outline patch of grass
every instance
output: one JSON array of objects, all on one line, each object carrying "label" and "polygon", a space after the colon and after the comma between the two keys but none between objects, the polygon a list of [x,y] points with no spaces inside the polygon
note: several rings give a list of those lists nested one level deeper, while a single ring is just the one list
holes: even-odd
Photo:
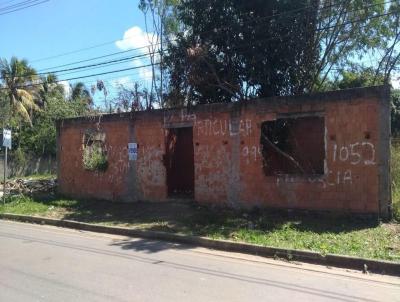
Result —
[{"label": "patch of grass", "polygon": [[392,188],[392,195],[393,209],[393,213],[394,219],[400,222],[400,143],[396,143],[392,145],[391,152],[391,166]]},{"label": "patch of grass", "polygon": [[56,178],[56,175],[48,173],[40,173],[42,174],[37,173],[39,174],[34,174],[26,176],[17,177],[13,177],[7,180],[23,179],[41,180],[46,180],[54,178]]},{"label": "patch of grass", "polygon": [[4,206],[3,202],[0,207],[0,213],[4,213],[21,214],[26,215],[45,214],[48,209],[47,205],[43,203],[36,202],[30,198],[25,196],[12,196],[6,198],[6,203]]},{"label": "patch of grass", "polygon": [[317,251],[324,254],[329,253],[343,254],[369,258],[400,261],[400,226],[394,223],[390,224],[380,224],[372,219],[337,216],[330,214],[290,214],[286,212],[260,210],[249,212],[226,209],[217,209],[186,203],[152,203],[148,202],[134,203],[116,203],[100,201],[80,201],[56,197],[45,199],[35,199],[21,196],[10,198],[5,206],[0,205],[0,212],[14,213],[80,221],[97,224],[130,227],[147,230],[153,230],[231,240],[284,248],[288,248]]},{"label": "patch of grass", "polygon": [[209,235],[214,238],[226,238],[268,246],[280,247],[285,248],[316,251],[325,254],[329,253],[351,255],[360,257],[384,259],[400,261],[400,244],[399,240],[393,240],[393,233],[383,226],[377,226],[353,231],[334,233],[336,232],[326,232],[320,233],[311,229],[307,230],[300,230],[295,223],[289,221],[278,228],[274,230],[264,230],[256,229],[252,230],[243,228],[230,232],[229,237],[217,231]]},{"label": "patch of grass", "polygon": [[325,254],[329,253],[349,255],[368,258],[382,259],[400,261],[400,226],[396,224],[380,224],[375,221],[361,217],[357,218],[340,216],[336,217],[329,214],[307,215],[288,215],[283,212],[262,211],[258,214],[246,216],[238,215],[215,214],[218,218],[208,221],[206,217],[193,220],[192,234],[206,236],[219,239],[226,239],[276,247],[316,251]]},{"label": "patch of grass", "polygon": [[27,179],[35,179],[33,180],[42,179],[49,179],[56,178],[56,175],[54,174],[47,173],[43,173],[41,174],[35,174],[24,177],[22,178]]},{"label": "patch of grass", "polygon": [[22,195],[14,195],[12,196],[7,196],[5,205],[1,201],[0,209],[0,213],[10,213],[15,214],[30,215],[49,216],[52,212],[57,211],[67,212],[74,209],[72,208],[79,203],[77,200],[63,199],[55,198],[51,197],[40,199],[34,199],[34,198]]}]

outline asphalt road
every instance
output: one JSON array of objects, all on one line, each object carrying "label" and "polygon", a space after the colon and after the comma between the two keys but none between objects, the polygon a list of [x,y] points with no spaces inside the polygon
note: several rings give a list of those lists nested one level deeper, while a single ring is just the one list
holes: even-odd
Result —
[{"label": "asphalt road", "polygon": [[233,253],[228,253],[170,243],[77,231],[46,226],[0,221],[0,301],[175,301],[230,301],[292,301],[400,301],[400,278],[375,275],[364,275],[360,273],[305,264],[291,264],[264,258]]}]

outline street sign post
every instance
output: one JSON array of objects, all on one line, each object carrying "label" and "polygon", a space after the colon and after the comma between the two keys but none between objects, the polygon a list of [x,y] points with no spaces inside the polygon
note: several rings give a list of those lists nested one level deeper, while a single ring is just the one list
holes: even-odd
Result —
[{"label": "street sign post", "polygon": [[3,181],[4,179],[3,186],[3,204],[5,204],[6,191],[6,187],[7,167],[7,153],[8,149],[11,149],[11,145],[12,141],[11,142],[12,137],[11,130],[7,129],[3,129],[3,140],[2,145],[5,149],[4,164],[4,176]]},{"label": "street sign post", "polygon": [[11,130],[7,129],[3,129],[3,143],[2,145],[7,148],[10,149],[11,149]]}]

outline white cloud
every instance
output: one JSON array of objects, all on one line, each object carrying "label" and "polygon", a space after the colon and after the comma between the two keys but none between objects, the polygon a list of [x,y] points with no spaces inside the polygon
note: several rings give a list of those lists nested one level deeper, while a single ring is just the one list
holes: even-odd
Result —
[{"label": "white cloud", "polygon": [[[151,52],[157,52],[159,49],[159,44],[158,35],[154,33],[143,31],[139,26],[133,26],[124,32],[123,39],[119,40],[115,42],[116,47],[124,51],[132,49],[137,49],[138,53],[143,54],[147,54]],[[137,80],[146,82],[151,80],[153,74],[151,66],[136,69],[135,71],[137,74]],[[151,64],[150,57],[143,58],[138,58],[132,59],[131,64],[133,67],[137,67]],[[159,62],[159,56],[157,53],[154,58],[154,62]],[[135,80],[130,79],[131,82]]]},{"label": "white cloud", "polygon": [[154,47],[158,47],[157,42],[158,44],[158,38],[157,34],[149,32],[150,33],[144,32],[139,26],[134,26],[125,31],[124,35],[122,40],[115,41],[115,45],[122,50],[126,50],[138,48],[143,48],[139,50],[144,53],[146,53],[150,50],[145,46],[153,45]]}]

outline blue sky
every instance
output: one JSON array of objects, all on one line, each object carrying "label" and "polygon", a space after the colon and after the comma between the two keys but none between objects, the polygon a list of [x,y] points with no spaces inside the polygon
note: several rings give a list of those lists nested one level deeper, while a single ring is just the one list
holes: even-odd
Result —
[{"label": "blue sky", "polygon": [[[143,13],[138,9],[138,0],[51,0],[45,3],[16,12],[0,16],[0,57],[9,59],[13,56],[27,59],[33,67],[39,71],[43,69],[57,66],[138,47],[149,44],[144,32],[145,28]],[[114,85],[119,82],[126,84],[135,80],[139,81],[144,85],[148,84],[151,74],[149,69],[139,69],[80,80],[89,86],[98,79],[106,80],[106,85]],[[148,64],[145,60],[134,60],[112,66],[60,75],[59,79],[64,79]],[[59,69],[69,68],[108,60],[117,59],[129,55],[143,54],[140,50],[125,54],[60,68]],[[54,58],[48,58],[58,55],[106,43],[106,45],[88,50]],[[0,13],[5,6],[12,5],[21,0],[0,0]]]}]

